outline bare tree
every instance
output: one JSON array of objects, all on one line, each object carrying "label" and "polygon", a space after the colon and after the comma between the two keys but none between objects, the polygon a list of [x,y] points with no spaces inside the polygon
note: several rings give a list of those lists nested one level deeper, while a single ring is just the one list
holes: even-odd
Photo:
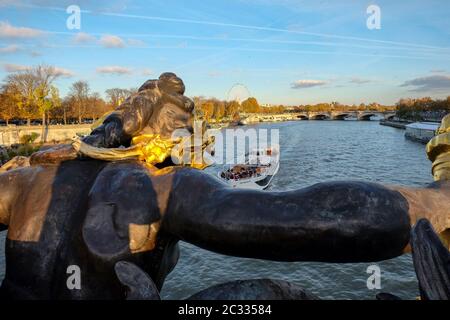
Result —
[{"label": "bare tree", "polygon": [[29,125],[32,117],[33,119],[37,114],[36,104],[34,102],[34,90],[36,86],[36,81],[35,77],[28,72],[21,72],[8,75],[6,79],[6,86],[8,86],[10,93],[14,94],[18,109],[18,114],[23,118],[27,119]]},{"label": "bare tree", "polygon": [[89,101],[89,93],[90,89],[89,84],[85,81],[78,81],[74,83],[73,83],[70,89],[70,95],[74,100],[76,106],[78,118],[79,123],[81,124],[82,120],[82,118],[85,114],[87,109],[87,105]]},{"label": "bare tree", "polygon": [[0,96],[0,118],[5,120],[7,126],[10,120],[19,115],[19,111],[17,107],[18,100],[18,93],[12,85],[4,84],[1,89]]},{"label": "bare tree", "polygon": [[118,107],[126,98],[135,92],[137,92],[137,90],[133,88],[131,89],[111,88],[112,89],[107,89],[105,92],[108,98],[109,102],[112,106],[114,108]]},{"label": "bare tree", "polygon": [[42,125],[45,126],[46,124],[46,116],[50,109],[54,107],[60,103],[59,94],[57,89],[52,84],[56,78],[60,76],[55,67],[46,65],[40,65],[26,72],[30,73],[30,76],[34,78],[36,87],[34,90],[34,95],[33,100],[37,107],[38,111],[42,116]]},{"label": "bare tree", "polygon": [[43,128],[46,124],[46,115],[50,109],[59,103],[59,96],[58,91],[52,84],[56,78],[60,75],[53,66],[43,65],[39,65],[39,66],[15,73],[8,76],[6,80],[6,85],[13,89],[16,95],[16,100],[20,114],[28,120],[29,125],[31,118],[41,115]]},{"label": "bare tree", "polygon": [[101,118],[107,111],[111,110],[107,108],[106,104],[98,92],[95,92],[90,95],[89,100],[89,106],[88,110],[89,116],[94,121],[99,118]]}]

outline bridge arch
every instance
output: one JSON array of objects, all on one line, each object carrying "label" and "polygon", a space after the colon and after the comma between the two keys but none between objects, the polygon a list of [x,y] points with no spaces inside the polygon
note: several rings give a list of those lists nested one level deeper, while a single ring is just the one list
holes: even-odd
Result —
[{"label": "bridge arch", "polygon": [[352,115],[349,113],[340,113],[342,114],[337,114],[333,116],[333,120],[344,120],[346,117]]},{"label": "bridge arch", "polygon": [[310,117],[310,120],[326,120],[330,119],[330,116],[327,114],[315,114]]},{"label": "bridge arch", "polygon": [[393,120],[395,118],[395,114],[390,114],[392,115],[388,115],[384,118],[387,120]]},{"label": "bridge arch", "polygon": [[370,119],[372,116],[376,116],[378,114],[374,113],[366,113],[368,114],[363,114],[359,116],[359,120],[364,121],[370,121]]},{"label": "bridge arch", "polygon": [[301,120],[309,120],[308,116],[306,115],[298,115],[297,118]]}]

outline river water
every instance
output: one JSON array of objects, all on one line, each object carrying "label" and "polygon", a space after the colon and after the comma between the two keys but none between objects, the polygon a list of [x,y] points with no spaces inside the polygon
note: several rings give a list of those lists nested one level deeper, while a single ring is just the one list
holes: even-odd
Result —
[{"label": "river water", "polygon": [[[424,186],[432,181],[429,162],[426,157],[424,145],[404,139],[404,130],[381,126],[376,122],[346,121],[300,121],[269,124],[260,124],[253,126],[257,128],[279,129],[281,154],[279,171],[268,190],[281,191],[305,187],[315,183],[333,180],[357,180],[413,186]],[[168,277],[161,293],[164,299],[181,299],[212,285],[239,279],[273,278],[287,280],[297,284],[324,299],[374,299],[376,293],[381,291],[394,293],[405,299],[414,299],[418,294],[417,283],[410,254],[376,264],[381,268],[381,290],[368,290],[366,283],[368,277],[367,268],[370,263],[347,264],[315,263],[311,262],[293,263],[285,263],[230,257],[209,252],[186,243],[180,243],[181,253],[179,261],[175,269]],[[0,239],[0,278],[4,277],[4,235]],[[219,170],[221,166],[214,166],[207,169],[213,175]]]},{"label": "river water", "polygon": [[[404,139],[404,130],[381,126],[378,122],[348,121],[299,121],[268,124],[258,124],[255,128],[279,128],[281,153],[280,162],[280,169],[268,190],[281,191],[305,187],[320,182],[335,180],[362,180],[390,184],[414,186],[424,186],[432,181],[430,170],[431,166],[426,156],[424,145]],[[211,285],[239,279],[267,278],[288,280],[325,299],[374,299],[377,292],[391,292],[405,299],[414,299],[418,294],[417,283],[410,254],[390,260],[377,263],[381,270],[381,290],[368,290],[367,285],[367,268],[370,263],[347,264],[315,263],[311,262],[293,263],[284,263],[232,257],[212,253],[189,244],[181,243],[181,255],[177,266],[167,279],[162,292],[163,298],[176,299],[184,298]],[[219,170],[220,166],[206,169],[214,174]]]}]

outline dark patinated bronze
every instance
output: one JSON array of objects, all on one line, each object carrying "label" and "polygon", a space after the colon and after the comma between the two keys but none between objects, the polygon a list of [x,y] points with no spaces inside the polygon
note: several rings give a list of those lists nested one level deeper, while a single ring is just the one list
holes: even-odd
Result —
[{"label": "dark patinated bronze", "polygon": [[[307,188],[286,192],[268,192],[232,189],[211,175],[192,168],[162,164],[157,169],[137,160],[109,162],[80,157],[68,145],[54,152],[44,151],[33,156],[32,166],[8,171],[0,175],[0,224],[9,231],[6,242],[6,275],[1,287],[2,297],[25,299],[109,299],[136,298],[157,299],[166,277],[174,268],[178,259],[178,241],[182,240],[212,251],[233,256],[284,261],[361,262],[384,260],[398,256],[408,249],[411,227],[415,223],[419,200],[425,196],[447,199],[445,203],[431,204],[421,214],[432,216],[436,212],[450,212],[450,189],[448,183],[440,182],[423,189],[387,187],[379,184],[353,181],[320,183]],[[148,81],[84,140],[95,147],[129,146],[132,136],[157,133],[168,138],[176,128],[191,128],[193,102],[184,96],[184,84],[175,74],[165,73],[157,80]],[[260,281],[251,296],[261,298],[309,298],[308,294],[283,282]],[[216,287],[192,298],[246,296],[236,291],[239,287],[245,291],[248,283],[237,283]],[[67,267],[77,265],[81,271],[81,288],[73,291],[67,287]]]}]

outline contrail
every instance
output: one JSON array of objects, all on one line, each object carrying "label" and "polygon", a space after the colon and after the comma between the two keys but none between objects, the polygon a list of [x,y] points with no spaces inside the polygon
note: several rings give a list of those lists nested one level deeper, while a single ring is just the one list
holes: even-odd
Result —
[{"label": "contrail", "polygon": [[[143,38],[147,37],[151,38],[170,39],[198,40],[201,41],[218,41],[247,42],[281,44],[290,44],[311,45],[333,47],[358,48],[361,49],[388,50],[407,50],[413,53],[432,53],[433,51],[437,54],[450,54],[450,48],[441,48],[440,50],[428,48],[421,48],[382,46],[377,46],[342,43],[332,42],[314,41],[292,40],[274,40],[268,39],[246,38],[218,37],[208,37],[184,35],[154,34],[114,34],[117,36],[124,38]],[[42,30],[44,33],[51,34],[57,34],[74,36],[73,32]],[[97,36],[101,36],[110,35],[107,33],[89,33],[90,35]]]},{"label": "contrail", "polygon": [[[438,49],[424,48],[417,48],[413,49],[410,47],[403,47],[381,46],[373,46],[359,45],[343,43],[332,42],[314,41],[292,40],[272,40],[268,39],[246,38],[220,37],[204,37],[200,36],[180,35],[156,34],[116,34],[117,36],[124,37],[142,37],[176,39],[192,40],[209,41],[224,41],[247,42],[267,43],[282,44],[302,44],[306,45],[329,46],[350,47],[354,48],[369,49],[378,49],[401,50],[417,50],[418,52],[423,51],[434,51]],[[442,48],[439,50],[450,52],[450,48]],[[98,35],[104,35],[103,33]]]},{"label": "contrail", "polygon": [[[239,51],[262,52],[273,52],[288,53],[311,54],[328,54],[353,56],[368,57],[390,58],[411,59],[435,59],[438,57],[448,59],[450,56],[444,56],[440,54],[429,53],[423,56],[400,55],[378,54],[368,54],[348,52],[338,52],[322,51],[302,50],[278,49],[252,48],[243,48],[239,47],[235,48],[208,46],[142,46],[140,47],[133,47],[139,49],[175,49],[204,50],[222,50]],[[52,48],[103,48],[103,46],[97,45],[53,45],[45,45],[45,47]]]},{"label": "contrail", "polygon": [[[98,12],[87,10],[81,10],[81,12],[90,14],[116,17],[137,19],[170,22],[193,24],[202,25],[216,26],[263,31],[276,32],[320,37],[336,39],[386,44],[398,46],[403,46],[419,48],[443,50],[448,50],[449,48],[404,42],[391,41],[348,36],[303,31],[269,27],[257,26],[253,25],[237,24],[221,22],[202,20],[185,19],[165,17],[155,16],[149,16],[128,14],[105,12]],[[15,6],[51,10],[64,11],[65,13],[66,8],[54,7],[48,7],[24,4],[18,4]]]},{"label": "contrail", "polygon": [[417,44],[412,43],[389,41],[347,36],[301,31],[278,28],[247,25],[226,23],[220,22],[197,20],[173,18],[150,16],[146,16],[115,13],[105,13],[98,13],[107,16],[112,16],[119,17],[161,21],[206,25],[220,26],[227,27],[256,30],[265,31],[280,32],[285,33],[306,35],[331,38],[345,40],[363,41],[368,42],[390,44],[395,45],[416,47],[420,48],[437,49],[441,50],[449,48]]}]

